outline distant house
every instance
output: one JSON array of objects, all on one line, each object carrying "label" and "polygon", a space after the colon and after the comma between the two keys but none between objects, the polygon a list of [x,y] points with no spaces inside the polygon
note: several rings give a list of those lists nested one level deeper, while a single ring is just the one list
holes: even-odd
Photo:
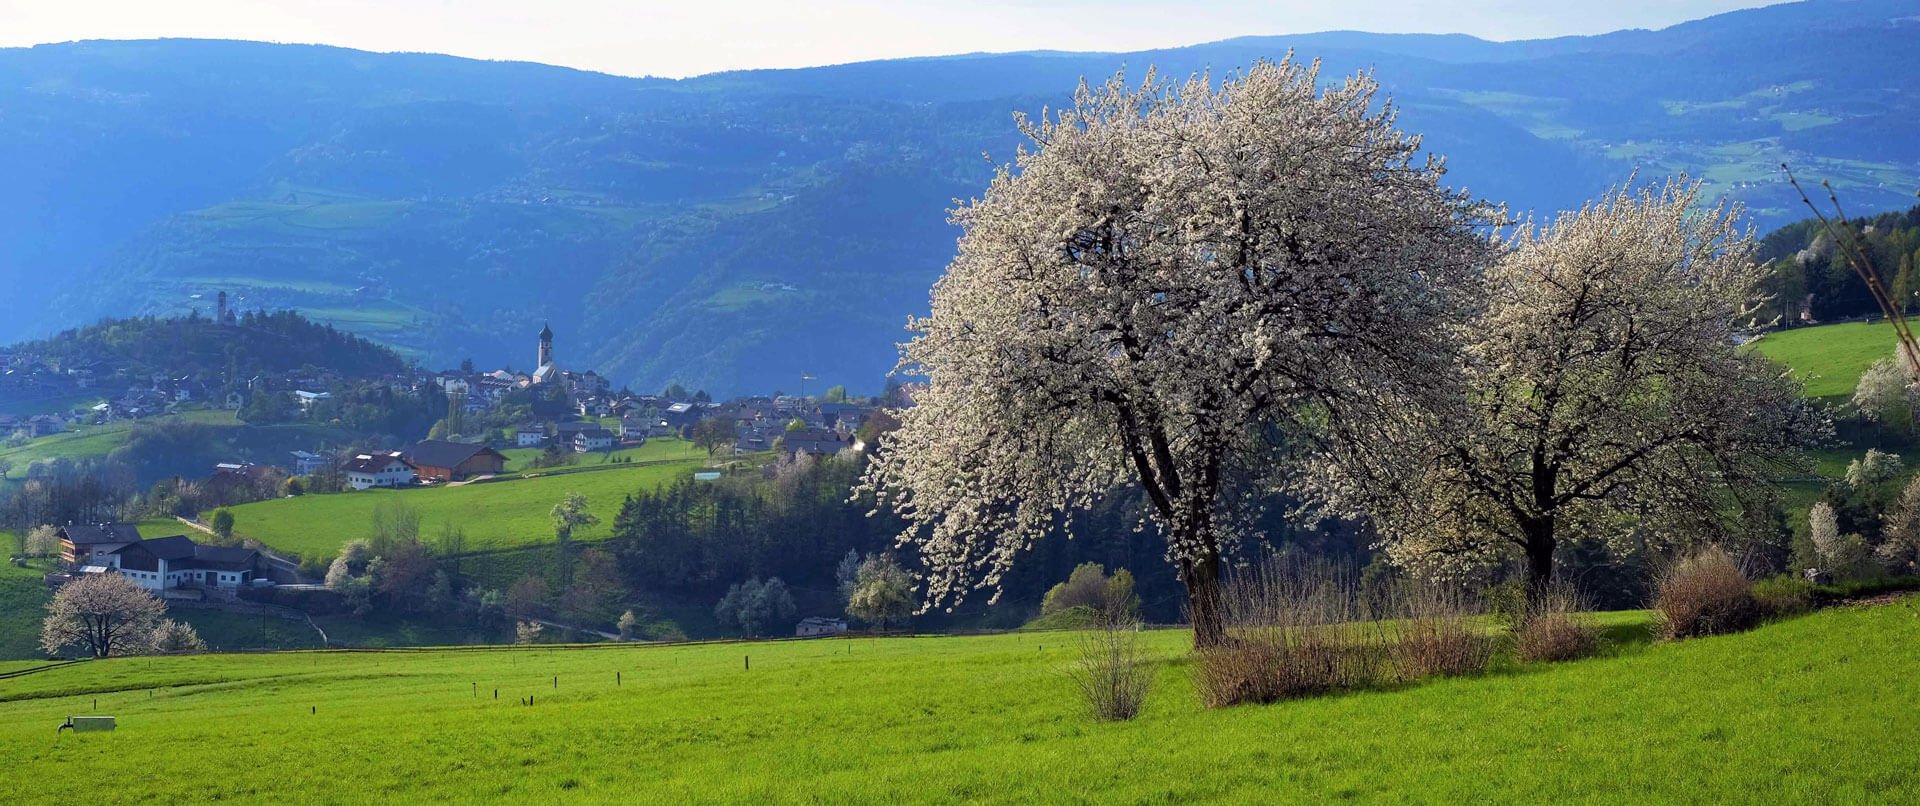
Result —
[{"label": "distant house", "polygon": [[664,411],[663,418],[671,426],[677,428],[693,424],[699,421],[701,413],[693,403],[687,402],[680,402],[669,405]]},{"label": "distant house", "polygon": [[545,444],[546,434],[543,427],[535,425],[518,427],[515,432],[515,441],[516,447],[539,447]]},{"label": "distant house", "polygon": [[421,478],[442,481],[459,481],[480,475],[496,474],[503,472],[507,457],[486,445],[436,440],[427,440],[402,451],[401,456],[414,467]]},{"label": "distant house", "polygon": [[145,588],[156,591],[186,586],[227,589],[250,586],[259,570],[259,553],[253,549],[201,545],[183,535],[141,540],[120,546],[84,570],[94,573],[117,572]]},{"label": "distant house", "polygon": [[847,448],[852,447],[852,441],[849,436],[830,430],[810,428],[804,428],[787,432],[780,438],[782,451],[789,455],[803,453],[819,456],[832,456]]},{"label": "distant house", "polygon": [[796,637],[814,637],[834,635],[846,632],[848,628],[845,620],[820,617],[809,617],[800,621],[796,628],[795,633]]},{"label": "distant house", "polygon": [[659,421],[655,418],[643,416],[631,416],[622,419],[620,427],[620,436],[624,439],[630,441],[638,440],[642,441],[649,436],[653,428]]},{"label": "distant house", "polygon": [[355,455],[345,466],[348,486],[356,490],[402,487],[413,484],[418,475],[416,468],[397,452]]},{"label": "distant house", "polygon": [[295,390],[294,395],[300,407],[303,412],[310,412],[317,403],[331,399],[331,394],[327,392],[316,392],[301,390]]},{"label": "distant house", "polygon": [[38,415],[27,419],[27,434],[32,437],[41,437],[65,432],[67,428],[65,421],[55,415]]},{"label": "distant house", "polygon": [[291,451],[291,461],[290,466],[294,474],[300,476],[308,476],[321,471],[325,469],[328,463],[327,457],[322,455],[302,450]]},{"label": "distant house", "polygon": [[142,540],[141,536],[134,524],[120,523],[89,525],[71,525],[59,528],[56,533],[61,545],[61,558],[63,562],[72,565],[98,564],[104,556],[125,545]]},{"label": "distant house", "polygon": [[579,431],[575,433],[572,446],[576,453],[586,453],[594,451],[610,450],[614,445],[616,438],[612,432],[606,429],[597,427]]}]

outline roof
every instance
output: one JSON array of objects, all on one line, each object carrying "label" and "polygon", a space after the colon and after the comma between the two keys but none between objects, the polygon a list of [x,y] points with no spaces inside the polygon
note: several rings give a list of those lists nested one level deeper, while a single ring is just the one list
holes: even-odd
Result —
[{"label": "roof", "polygon": [[134,524],[115,523],[96,525],[70,525],[61,529],[61,533],[64,538],[75,545],[93,545],[111,543],[130,543],[140,541],[141,537]]},{"label": "roof", "polygon": [[439,440],[428,440],[419,443],[402,452],[402,457],[415,466],[453,468],[482,453],[491,454],[504,460],[505,456],[484,445],[469,443],[462,443]]},{"label": "roof", "polygon": [[539,335],[540,340],[551,340],[555,337],[548,324],[543,322],[543,328]]},{"label": "roof", "polygon": [[112,553],[119,554],[136,547],[143,549],[157,558],[170,561],[190,558],[195,555],[197,546],[192,540],[184,535],[176,535],[166,537],[142,540],[117,549]]},{"label": "roof", "polygon": [[383,473],[390,463],[397,461],[410,467],[413,466],[403,458],[393,453],[380,453],[376,454],[363,454],[357,455],[346,464],[346,471],[352,473]]},{"label": "roof", "polygon": [[604,428],[594,427],[576,432],[576,438],[601,439],[611,439],[616,436],[614,433]]},{"label": "roof", "polygon": [[256,550],[240,547],[228,547],[198,544],[184,534],[166,537],[144,540],[116,549],[116,554],[138,547],[159,559],[166,560],[172,569],[246,570],[254,566],[258,554]]},{"label": "roof", "polygon": [[192,561],[192,566],[206,569],[221,570],[243,570],[253,567],[258,555],[256,550],[240,547],[229,547],[195,544],[195,551]]},{"label": "roof", "polygon": [[574,422],[561,422],[556,425],[556,430],[562,435],[567,435],[600,427],[597,422],[572,421]]}]

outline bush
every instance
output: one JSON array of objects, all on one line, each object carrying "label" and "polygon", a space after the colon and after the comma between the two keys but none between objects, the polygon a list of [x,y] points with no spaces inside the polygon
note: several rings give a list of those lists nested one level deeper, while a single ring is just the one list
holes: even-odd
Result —
[{"label": "bush", "polygon": [[1581,600],[1570,586],[1558,585],[1528,609],[1527,617],[1514,629],[1515,653],[1520,660],[1531,662],[1557,662],[1575,659],[1591,654],[1600,647],[1600,635],[1597,629],[1580,621],[1577,615],[1585,609]]},{"label": "bush", "polygon": [[1101,721],[1122,721],[1131,719],[1138,715],[1152,682],[1153,671],[1140,646],[1139,621],[1128,609],[1115,607],[1095,614],[1093,627],[1080,634],[1079,659],[1069,672],[1094,718]]},{"label": "bush", "polygon": [[1780,575],[1756,582],[1751,587],[1751,593],[1763,614],[1767,616],[1786,616],[1810,611],[1815,605],[1815,589],[1811,582],[1788,575]]},{"label": "bush", "polygon": [[1243,703],[1262,703],[1372,685],[1379,681],[1386,639],[1381,629],[1358,604],[1358,590],[1348,577],[1338,573],[1307,573],[1296,567],[1261,566],[1237,572],[1226,584],[1221,603],[1230,639],[1224,645],[1197,650],[1195,684],[1208,708]]},{"label": "bush", "polygon": [[1409,583],[1401,586],[1394,596],[1395,635],[1390,650],[1396,677],[1403,682],[1431,676],[1455,676],[1483,672],[1492,656],[1493,643],[1475,618],[1477,608],[1469,597],[1456,589],[1433,584]]},{"label": "bush", "polygon": [[1659,578],[1654,605],[1658,613],[1658,624],[1663,637],[1670,640],[1740,631],[1752,627],[1763,613],[1752,592],[1752,585],[1731,557],[1719,547],[1711,547],[1673,563]]}]

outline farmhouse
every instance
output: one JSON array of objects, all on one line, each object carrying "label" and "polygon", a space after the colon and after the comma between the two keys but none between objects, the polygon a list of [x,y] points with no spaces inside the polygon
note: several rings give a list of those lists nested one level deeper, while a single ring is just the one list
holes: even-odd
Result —
[{"label": "farmhouse", "polygon": [[539,447],[545,444],[546,434],[543,427],[536,425],[520,426],[515,432],[515,447]]},{"label": "farmhouse", "polygon": [[62,562],[69,565],[82,565],[97,564],[107,555],[124,546],[142,540],[141,536],[134,524],[120,523],[90,525],[70,525],[59,529],[56,534],[60,542]]},{"label": "farmhouse", "polygon": [[84,571],[91,573],[118,572],[142,587],[156,591],[182,587],[195,587],[229,589],[252,585],[258,569],[259,553],[253,549],[200,545],[184,535],[142,540],[124,545],[103,557],[103,562],[88,566]]},{"label": "farmhouse", "polygon": [[294,474],[300,476],[309,476],[325,469],[328,463],[327,457],[322,455],[302,450],[291,451],[291,461],[290,465]]},{"label": "farmhouse", "polygon": [[795,633],[796,637],[814,637],[840,634],[847,631],[847,625],[844,620],[819,617],[804,618],[796,627]]},{"label": "farmhouse", "polygon": [[397,452],[366,454],[357,455],[346,464],[347,485],[356,490],[364,490],[377,487],[388,488],[407,486],[413,484],[417,477],[417,469]]},{"label": "farmhouse", "polygon": [[607,429],[595,427],[578,431],[574,435],[572,448],[578,453],[586,453],[594,451],[611,450],[616,440],[615,435]]},{"label": "farmhouse", "polygon": [[429,440],[417,444],[401,452],[401,457],[414,468],[421,478],[442,481],[461,481],[477,475],[497,474],[503,471],[507,458],[502,454],[485,445],[435,440]]}]

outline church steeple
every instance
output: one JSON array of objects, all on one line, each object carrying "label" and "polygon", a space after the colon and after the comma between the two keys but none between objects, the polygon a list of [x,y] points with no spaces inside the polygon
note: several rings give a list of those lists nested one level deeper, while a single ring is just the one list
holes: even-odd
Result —
[{"label": "church steeple", "polygon": [[553,364],[553,341],[554,335],[549,325],[543,324],[543,328],[539,335],[538,361],[536,365],[536,369],[548,366]]}]

